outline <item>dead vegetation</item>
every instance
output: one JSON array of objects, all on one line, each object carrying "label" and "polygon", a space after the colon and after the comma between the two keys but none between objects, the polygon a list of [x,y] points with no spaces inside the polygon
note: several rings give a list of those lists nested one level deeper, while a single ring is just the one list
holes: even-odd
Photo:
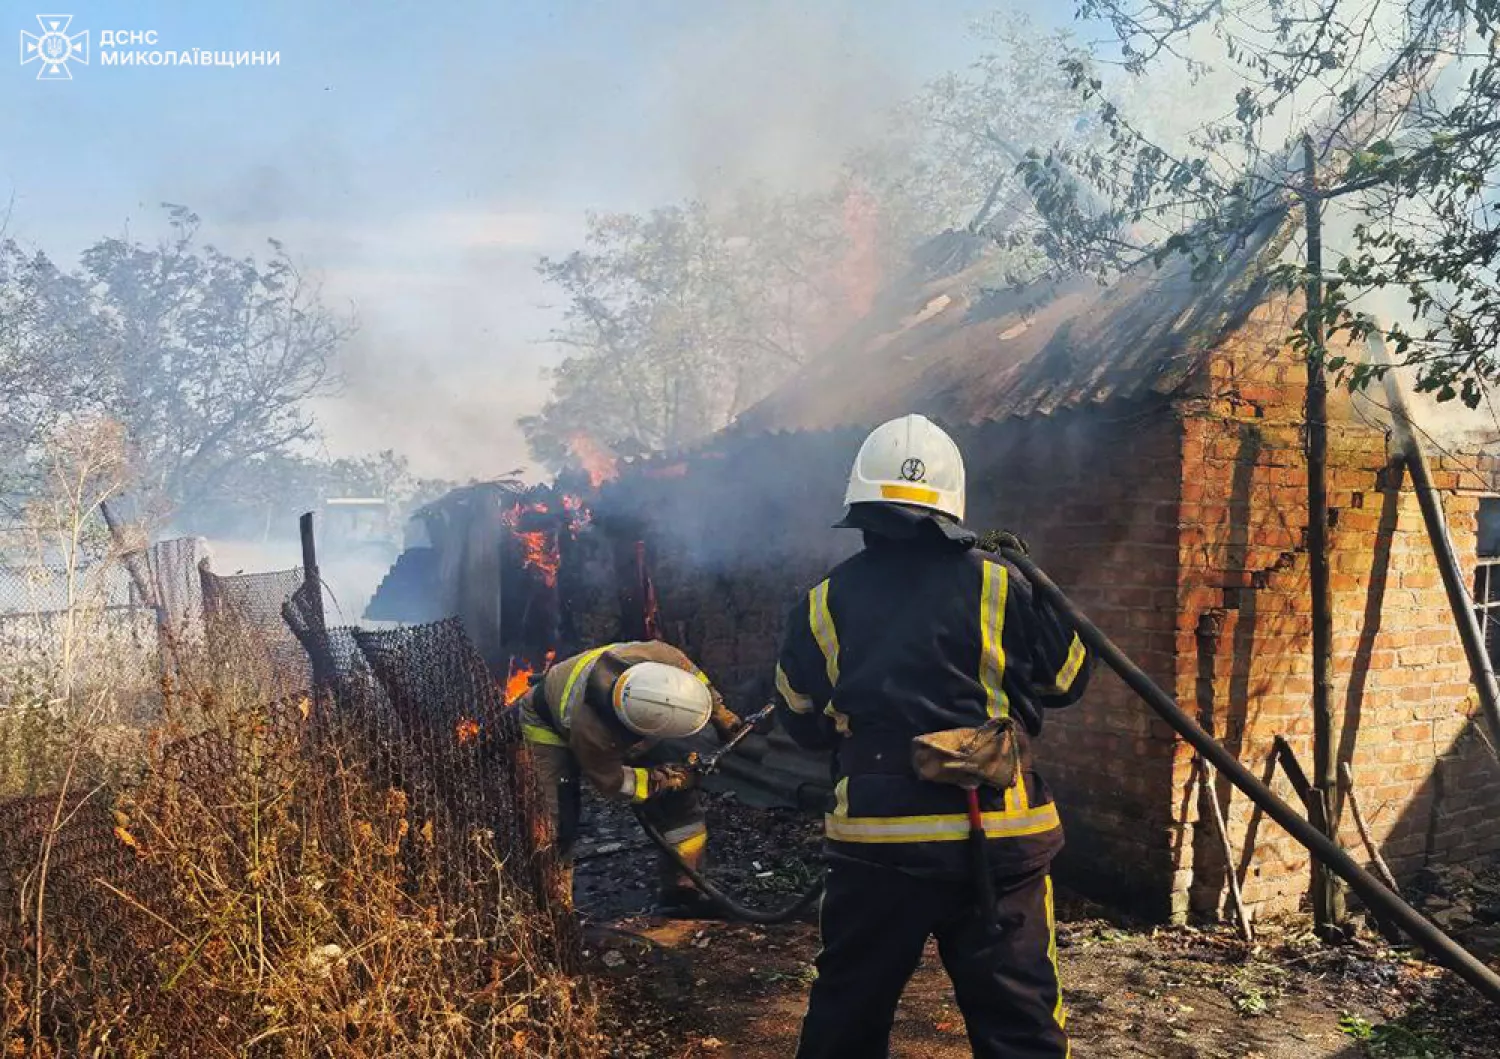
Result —
[{"label": "dead vegetation", "polygon": [[[191,643],[154,639],[145,661],[96,634],[109,610],[83,589],[88,569],[119,559],[117,541],[99,533],[99,505],[118,489],[117,465],[78,458],[57,480],[56,501],[36,523],[61,595],[48,612],[47,650],[25,658],[7,652],[0,699],[0,1053],[7,1057],[100,1056],[591,1056],[599,1051],[596,1006],[573,971],[573,942],[566,912],[550,911],[539,881],[548,873],[521,781],[504,801],[483,801],[489,820],[441,811],[427,779],[389,768],[388,727],[374,729],[360,707],[391,709],[389,700],[284,694],[287,674],[266,650],[255,650],[253,627]],[[497,732],[489,745],[512,774],[516,741]],[[439,760],[474,759],[481,748],[461,745]]]},{"label": "dead vegetation", "polygon": [[[593,1007],[576,980],[563,973],[564,943],[552,918],[540,912],[483,834],[459,836],[413,822],[404,791],[378,783],[326,703],[303,697],[264,708],[242,697],[220,698],[211,687],[164,690],[163,722],[149,733],[138,781],[121,787],[96,779],[97,752],[77,730],[57,790],[11,803],[0,827],[0,920],[6,939],[0,994],[0,1035],[8,1055],[207,1055],[582,1056],[593,1049]],[[489,871],[455,879],[437,847],[455,841],[475,842]]]}]

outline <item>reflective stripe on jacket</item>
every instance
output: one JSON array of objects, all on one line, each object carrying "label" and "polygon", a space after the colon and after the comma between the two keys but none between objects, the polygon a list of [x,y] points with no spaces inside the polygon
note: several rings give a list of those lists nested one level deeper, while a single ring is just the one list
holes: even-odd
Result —
[{"label": "reflective stripe on jacket", "polygon": [[969,870],[964,841],[970,832],[963,790],[918,779],[910,768],[910,740],[925,733],[981,725],[989,718],[1010,716],[1017,722],[1022,781],[1007,791],[981,790],[990,861],[997,871],[1024,871],[1053,857],[1062,845],[1061,821],[1046,785],[1031,767],[1030,737],[1040,733],[1044,709],[1070,705],[1082,695],[1091,669],[1089,654],[1071,626],[1034,595],[1023,575],[1001,558],[971,549],[966,542],[934,533],[898,541],[867,534],[865,549],[837,567],[792,610],[788,621],[776,675],[781,720],[791,736],[806,747],[833,750],[837,772],[836,803],[824,822],[831,853],[923,874],[961,876]]},{"label": "reflective stripe on jacket", "polygon": [[[660,787],[655,770],[633,766],[627,759],[648,749],[654,742],[627,733],[622,724],[606,713],[612,709],[606,695],[601,702],[590,697],[590,677],[598,661],[607,654],[623,668],[647,661],[666,663],[691,673],[707,685],[708,677],[679,649],[658,641],[612,643],[561,660],[548,669],[540,682],[519,699],[523,735],[529,743],[566,748],[576,757],[582,773],[603,797],[638,802],[648,800]],[[722,723],[723,703],[711,685],[717,720]],[[546,702],[546,711],[537,707],[538,690]]]}]

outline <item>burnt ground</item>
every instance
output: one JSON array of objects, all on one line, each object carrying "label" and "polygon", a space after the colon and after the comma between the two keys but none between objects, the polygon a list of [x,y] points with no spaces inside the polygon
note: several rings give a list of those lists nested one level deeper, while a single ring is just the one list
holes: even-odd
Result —
[{"label": "burnt ground", "polygon": [[[1331,947],[1318,943],[1302,918],[1259,925],[1258,947],[1249,952],[1230,929],[1160,928],[1119,918],[1098,906],[1059,892],[1059,943],[1075,1056],[1175,1059],[1451,1059],[1500,1055],[1500,1013],[1455,979],[1367,932],[1351,944]],[[648,914],[655,881],[655,858],[626,810],[590,804],[577,873],[578,907],[589,923],[586,959],[608,1009],[618,1057],[783,1059],[792,1055],[818,945],[812,918],[772,928],[715,921],[672,921]],[[715,797],[710,810],[712,877],[759,908],[780,905],[817,870],[817,825],[793,815],[755,811]],[[951,1059],[971,1055],[946,977],[931,948],[901,1002],[891,1054]],[[1487,945],[1500,914],[1500,863],[1438,874],[1427,880],[1429,906],[1472,944]]]}]

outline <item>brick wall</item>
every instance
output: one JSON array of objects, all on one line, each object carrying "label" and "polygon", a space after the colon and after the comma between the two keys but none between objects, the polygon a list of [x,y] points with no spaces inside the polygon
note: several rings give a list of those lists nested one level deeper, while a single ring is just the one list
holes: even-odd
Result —
[{"label": "brick wall", "polygon": [[[1153,404],[1135,408],[1114,406],[1068,417],[1015,421],[985,429],[962,443],[971,468],[969,523],[976,527],[1000,526],[1020,532],[1032,546],[1034,558],[1109,635],[1156,680],[1169,682],[1174,671],[1172,610],[1177,582],[1180,426],[1166,406]],[[1037,748],[1039,767],[1057,794],[1068,832],[1068,845],[1058,873],[1073,887],[1158,917],[1166,914],[1172,874],[1170,786],[1171,734],[1111,671],[1099,666],[1084,700],[1077,707],[1051,715]]]},{"label": "brick wall", "polygon": [[[1036,558],[1093,619],[1189,711],[1289,801],[1296,795],[1269,766],[1273,738],[1283,734],[1311,770],[1310,594],[1305,543],[1306,477],[1300,431],[1305,368],[1283,343],[1294,309],[1283,304],[1261,308],[1208,361],[1189,397],[1175,405],[1120,405],[955,431],[969,467],[970,526],[1013,529],[1031,541]],[[1484,809],[1500,798],[1500,770],[1488,763],[1477,735],[1466,664],[1410,485],[1393,475],[1382,430],[1363,421],[1346,395],[1335,393],[1330,436],[1335,671],[1340,757],[1352,762],[1361,803],[1392,867],[1407,878],[1425,863],[1500,849],[1500,819]],[[853,533],[832,530],[849,465],[863,430],[748,437],[678,464],[635,468],[607,493],[600,510],[638,518],[649,541],[665,629],[726,689],[765,694],[785,614],[858,540]],[[1226,895],[1224,858],[1194,780],[1194,755],[1107,670],[1100,669],[1083,704],[1052,716],[1036,749],[1039,766],[1058,794],[1070,840],[1059,871],[1075,887],[1160,918],[1219,912]],[[1260,914],[1296,908],[1306,893],[1309,864],[1301,846],[1220,780],[1217,793],[1228,814],[1237,874]],[[1472,585],[1478,492],[1496,491],[1497,468],[1463,461],[1436,465],[1454,540]],[[1345,812],[1342,841],[1361,858],[1357,834]]]},{"label": "brick wall", "polygon": [[[1273,737],[1285,735],[1307,770],[1312,770],[1310,586],[1306,539],[1306,471],[1300,433],[1306,368],[1280,341],[1291,320],[1290,306],[1264,307],[1210,360],[1197,399],[1185,405],[1177,631],[1176,695],[1252,770],[1269,777]],[[1385,434],[1344,394],[1334,393],[1329,446],[1336,727],[1340,760],[1351,760],[1362,807],[1397,876],[1409,876],[1428,861],[1500,849],[1500,819],[1483,811],[1500,795],[1500,770],[1486,763],[1471,724],[1475,712],[1464,656],[1414,495],[1387,459]],[[1263,913],[1296,909],[1308,888],[1307,852],[1222,780],[1217,793],[1228,814],[1244,896]],[[1174,903],[1213,913],[1225,899],[1224,857],[1195,789],[1192,751],[1180,745],[1175,756],[1172,799],[1182,827]],[[1477,498],[1458,487],[1489,488],[1472,474],[1462,482],[1454,464],[1437,469],[1454,541],[1472,586]],[[1345,812],[1341,837],[1362,861],[1357,832]],[[1272,787],[1295,805],[1295,794],[1278,771]]]}]

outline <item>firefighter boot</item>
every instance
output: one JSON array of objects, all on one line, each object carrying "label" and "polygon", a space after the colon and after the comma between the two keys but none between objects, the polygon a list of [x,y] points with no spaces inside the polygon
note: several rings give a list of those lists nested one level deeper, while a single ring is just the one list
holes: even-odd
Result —
[{"label": "firefighter boot", "polygon": [[[662,854],[659,860],[659,882],[656,909],[659,914],[672,918],[691,919],[715,918],[718,914],[713,904],[691,880],[673,857]],[[678,859],[696,872],[703,872],[706,859],[706,832],[699,824],[692,834],[668,833],[664,835],[672,844]]]}]

